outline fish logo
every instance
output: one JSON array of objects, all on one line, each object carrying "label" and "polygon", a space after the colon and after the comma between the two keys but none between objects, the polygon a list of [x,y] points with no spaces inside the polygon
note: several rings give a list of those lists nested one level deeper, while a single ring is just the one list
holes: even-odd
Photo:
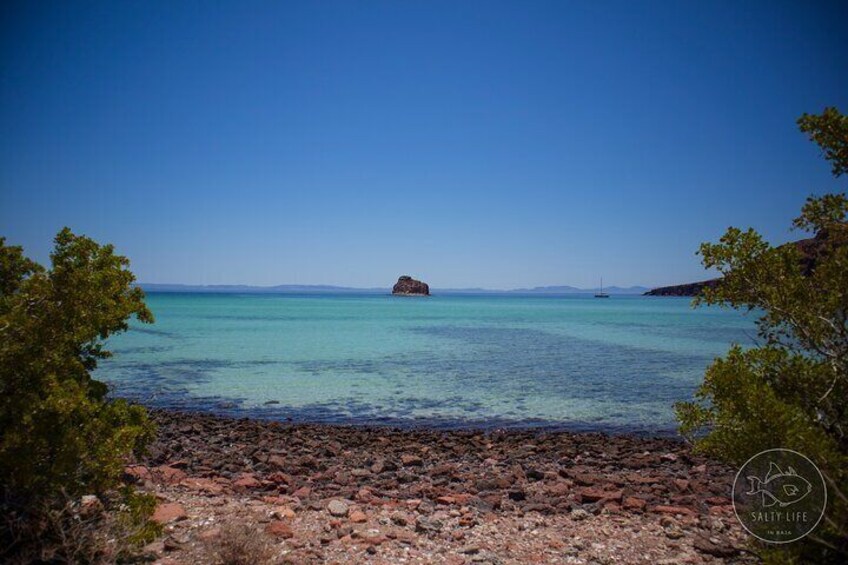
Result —
[{"label": "fish logo", "polygon": [[778,544],[792,543],[812,533],[823,518],[827,504],[827,489],[824,477],[814,462],[799,452],[784,448],[774,448],[757,453],[745,462],[738,471],[733,482],[732,497],[734,512],[737,518],[746,531],[763,542]]},{"label": "fish logo", "polygon": [[748,476],[747,478],[750,482],[750,491],[745,494],[752,495],[761,494],[763,507],[771,507],[777,505],[782,508],[797,503],[806,497],[812,490],[812,484],[797,473],[790,465],[785,472],[775,462],[770,462],[769,470],[763,479],[756,476]]}]

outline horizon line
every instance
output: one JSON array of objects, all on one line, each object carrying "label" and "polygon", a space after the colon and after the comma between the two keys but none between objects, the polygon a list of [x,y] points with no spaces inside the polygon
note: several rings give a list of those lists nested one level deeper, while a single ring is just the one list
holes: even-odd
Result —
[{"label": "horizon line", "polygon": [[[393,286],[370,286],[364,287],[328,284],[301,284],[287,283],[271,285],[235,284],[226,283],[222,284],[161,283],[138,282],[134,285],[146,290],[155,291],[169,288],[178,289],[204,289],[208,290],[237,289],[267,291],[289,289],[338,290],[361,291],[390,291]],[[558,285],[545,285],[530,287],[504,288],[469,287],[435,287],[431,286],[431,290],[446,292],[478,292],[501,293],[530,292],[555,292],[559,290],[563,292],[596,292],[601,287],[580,287],[564,284]],[[662,286],[628,285],[630,286],[605,285],[605,290],[631,290],[635,292],[651,290]]]}]

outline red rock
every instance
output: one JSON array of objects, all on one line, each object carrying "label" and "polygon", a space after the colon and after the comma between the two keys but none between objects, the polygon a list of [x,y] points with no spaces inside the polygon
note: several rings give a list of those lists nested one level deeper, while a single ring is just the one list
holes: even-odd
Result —
[{"label": "red rock", "polygon": [[283,484],[288,485],[292,483],[292,477],[282,472],[278,471],[268,475],[268,480],[278,484]]},{"label": "red rock", "polygon": [[276,455],[272,455],[268,457],[267,463],[272,466],[278,468],[284,468],[288,465],[288,460],[282,456]]},{"label": "red rock", "polygon": [[441,464],[436,466],[429,470],[430,477],[436,477],[438,476],[451,474],[455,469],[454,465],[448,464]]},{"label": "red rock", "polygon": [[312,492],[310,487],[305,486],[297,489],[293,494],[293,496],[302,499],[309,498]]},{"label": "red rock", "polygon": [[582,488],[579,492],[581,502],[596,502],[602,500],[608,500],[621,501],[623,494],[622,490],[611,491],[588,487],[586,488]]},{"label": "red rock", "polygon": [[237,489],[242,490],[251,489],[260,487],[263,484],[251,474],[244,474],[232,483],[233,487]]},{"label": "red rock", "polygon": [[452,496],[441,496],[436,498],[436,501],[441,504],[450,505],[451,505],[456,503],[456,499]]},{"label": "red rock", "polygon": [[555,497],[562,496],[566,496],[570,492],[570,488],[569,484],[565,481],[558,481],[553,484],[546,487],[546,489],[551,495]]},{"label": "red rock", "polygon": [[186,473],[179,469],[166,465],[162,465],[151,470],[151,474],[153,478],[160,480],[167,484],[176,484],[178,483],[187,477]]},{"label": "red rock", "polygon": [[623,507],[627,509],[634,510],[644,510],[647,504],[645,500],[640,498],[634,497],[626,497],[623,502]]},{"label": "red rock", "polygon": [[208,478],[188,477],[190,478],[183,479],[179,484],[189,489],[204,492],[210,494],[219,494],[223,492],[223,486]]},{"label": "red rock", "polygon": [[125,468],[124,472],[135,480],[140,482],[148,480],[151,478],[150,472],[149,468],[143,465],[132,465]]},{"label": "red rock", "polygon": [[294,510],[286,506],[280,506],[282,507],[275,508],[272,512],[272,516],[279,519],[293,519],[296,515]]},{"label": "red rock", "polygon": [[177,503],[164,503],[157,506],[151,519],[156,522],[161,524],[165,524],[187,518],[187,513],[183,506]]},{"label": "red rock", "polygon": [[572,480],[577,484],[583,486],[591,486],[597,483],[598,481],[597,477],[593,475],[585,473],[570,473],[569,475]]},{"label": "red rock", "polygon": [[618,502],[610,500],[603,501],[603,508],[608,512],[612,513],[616,513],[621,510],[621,506]]},{"label": "red rock", "polygon": [[682,492],[687,490],[689,488],[690,484],[688,480],[682,479],[676,479],[675,478],[674,483],[678,490]]},{"label": "red rock", "polygon": [[266,527],[265,530],[268,534],[285,539],[293,538],[294,534],[290,526],[285,522],[278,520],[270,522]]},{"label": "red rock", "polygon": [[489,505],[493,509],[497,509],[501,507],[501,499],[500,495],[496,494],[491,494],[487,495],[484,495],[479,498]]},{"label": "red rock", "polygon": [[372,546],[380,545],[388,541],[387,537],[379,533],[366,533],[362,538],[365,543]]},{"label": "red rock", "polygon": [[658,505],[650,509],[653,512],[668,514],[695,515],[696,513],[692,510],[688,508],[679,506]]},{"label": "red rock", "polygon": [[404,544],[411,545],[415,544],[418,540],[416,534],[408,530],[398,530],[394,532],[395,534],[395,539],[399,542]]},{"label": "red rock", "polygon": [[367,516],[362,512],[357,510],[350,513],[349,520],[354,523],[362,523],[367,522]]},{"label": "red rock", "polygon": [[401,457],[401,461],[404,466],[423,466],[423,459],[417,455],[407,454],[403,454]]}]

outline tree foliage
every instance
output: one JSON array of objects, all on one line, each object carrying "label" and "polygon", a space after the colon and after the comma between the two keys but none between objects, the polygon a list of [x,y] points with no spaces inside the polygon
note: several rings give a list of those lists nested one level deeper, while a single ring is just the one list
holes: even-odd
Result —
[{"label": "tree foliage", "polygon": [[848,117],[844,116],[835,107],[828,107],[819,115],[804,114],[798,119],[798,124],[802,132],[806,133],[810,139],[820,146],[826,159],[832,163],[832,172],[837,178],[848,171]]},{"label": "tree foliage", "polygon": [[[718,243],[703,243],[699,252],[705,267],[717,269],[722,275],[721,283],[695,299],[696,304],[716,304],[749,311],[759,316],[757,323],[761,344],[751,349],[734,346],[724,358],[717,359],[708,369],[694,401],[676,405],[682,433],[694,443],[697,449],[738,466],[760,451],[781,446],[806,454],[820,467],[826,479],[830,495],[825,519],[816,531],[804,541],[764,552],[769,560],[789,562],[843,562],[848,554],[848,390],[848,198],[842,193],[809,198],[792,226],[816,235],[812,239],[776,247],[769,245],[754,229],[729,228]],[[837,177],[848,169],[848,120],[830,107],[820,116],[804,115],[798,123],[821,146]]]},{"label": "tree foliage", "polygon": [[111,355],[103,346],[109,335],[126,330],[132,315],[143,322],[153,322],[153,316],[145,305],[143,292],[134,286],[128,259],[115,253],[111,245],[100,245],[65,228],[56,237],[49,270],[26,258],[21,247],[6,245],[5,238],[0,238],[0,490],[6,510],[40,507],[54,499],[106,493],[118,485],[127,456],[142,449],[152,436],[153,430],[142,407],[106,398],[107,386],[90,375],[99,361]]}]

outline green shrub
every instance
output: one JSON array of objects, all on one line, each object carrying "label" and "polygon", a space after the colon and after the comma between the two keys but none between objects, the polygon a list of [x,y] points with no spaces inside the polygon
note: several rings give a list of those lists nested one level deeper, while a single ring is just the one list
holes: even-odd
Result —
[{"label": "green shrub", "polygon": [[133,316],[144,322],[153,322],[152,315],[145,305],[143,292],[134,286],[127,258],[115,254],[112,245],[102,246],[65,228],[56,237],[49,270],[24,257],[21,247],[9,246],[0,237],[0,494],[4,511],[21,516],[38,514],[45,507],[61,508],[82,495],[95,494],[104,498],[118,486],[127,457],[142,450],[152,438],[153,429],[144,409],[121,400],[108,401],[106,384],[91,378],[98,361],[111,355],[103,346],[107,337],[127,329],[128,320]]},{"label": "green shrub", "polygon": [[[811,536],[787,546],[767,546],[757,549],[768,562],[844,563],[848,555],[848,361],[848,226],[845,222],[848,202],[844,194],[809,198],[793,227],[816,234],[801,245],[769,246],[755,230],[728,229],[718,244],[704,243],[700,249],[705,267],[718,269],[723,276],[721,284],[697,297],[694,303],[717,304],[760,313],[758,321],[759,347],[745,350],[735,345],[725,357],[716,360],[708,369],[695,401],[676,405],[682,433],[694,443],[696,449],[738,466],[760,451],[777,447],[795,450],[806,455],[823,471],[829,493],[825,518]],[[799,121],[802,130],[821,146],[837,177],[848,170],[848,121],[831,107],[820,116],[803,116]]]}]

